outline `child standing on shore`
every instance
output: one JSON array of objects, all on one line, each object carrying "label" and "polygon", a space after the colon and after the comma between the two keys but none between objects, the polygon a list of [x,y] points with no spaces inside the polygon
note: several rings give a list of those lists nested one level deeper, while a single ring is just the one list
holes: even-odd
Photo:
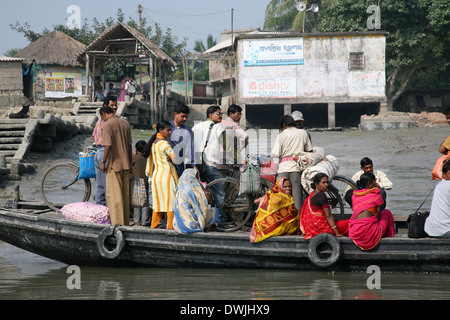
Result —
[{"label": "child standing on shore", "polygon": [[[147,196],[148,200],[148,189],[149,191],[148,179],[145,174],[146,162],[148,161],[143,156],[143,151],[147,141],[141,140],[135,144],[136,154],[132,158],[132,167],[133,171],[134,183],[135,183],[141,179],[144,179]],[[133,208],[133,220],[135,225],[150,226],[151,219],[150,210],[148,202],[141,206]]]}]

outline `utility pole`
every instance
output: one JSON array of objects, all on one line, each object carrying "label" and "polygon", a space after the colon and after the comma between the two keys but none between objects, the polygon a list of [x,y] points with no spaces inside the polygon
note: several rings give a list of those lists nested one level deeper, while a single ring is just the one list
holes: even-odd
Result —
[{"label": "utility pole", "polygon": [[139,4],[138,7],[139,22],[139,26],[142,32],[142,9],[143,9],[142,5]]},{"label": "utility pole", "polygon": [[[230,94],[229,105],[230,105],[234,103],[233,98],[234,94],[233,83],[233,62],[230,58],[229,62],[230,70]],[[234,8],[232,8],[231,11],[231,51],[233,51],[234,38],[233,23],[233,16]]]}]

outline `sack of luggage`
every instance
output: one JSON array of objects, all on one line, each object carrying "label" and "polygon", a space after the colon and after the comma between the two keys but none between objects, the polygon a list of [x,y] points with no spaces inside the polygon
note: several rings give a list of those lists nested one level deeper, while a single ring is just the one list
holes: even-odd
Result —
[{"label": "sack of luggage", "polygon": [[64,206],[59,210],[63,215],[66,219],[71,220],[94,223],[105,224],[111,224],[108,207],[88,202],[75,202]]},{"label": "sack of luggage", "polygon": [[145,183],[145,180],[142,178],[131,181],[130,184],[131,204],[133,208],[137,207],[141,207],[148,206],[148,196]]},{"label": "sack of luggage", "polygon": [[407,220],[408,226],[408,237],[411,238],[423,238],[428,237],[428,236],[424,229],[425,223],[426,220],[429,215],[429,211],[419,212],[418,211],[414,213],[409,215]]},{"label": "sack of luggage", "polygon": [[239,170],[240,170],[240,181],[239,194],[260,194],[262,189],[261,186],[261,174],[259,168],[255,167],[249,163],[248,164],[242,165]]}]

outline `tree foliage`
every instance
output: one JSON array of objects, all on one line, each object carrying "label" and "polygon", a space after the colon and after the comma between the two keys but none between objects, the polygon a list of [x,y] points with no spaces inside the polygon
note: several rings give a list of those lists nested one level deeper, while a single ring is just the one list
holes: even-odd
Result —
[{"label": "tree foliage", "polygon": [[[53,29],[64,33],[86,45],[89,45],[109,27],[121,22],[127,24],[141,32],[157,46],[172,58],[178,65],[178,69],[182,64],[182,59],[186,52],[187,38],[183,38],[180,42],[177,37],[172,34],[172,30],[168,27],[164,32],[159,24],[150,25],[146,18],[141,19],[141,24],[130,17],[126,22],[122,9],[118,9],[117,13],[115,18],[110,17],[101,22],[97,18],[93,18],[91,24],[86,18],[80,29],[71,29],[63,24],[54,25]],[[27,22],[23,23],[16,22],[15,24],[10,24],[10,28],[18,32],[23,34],[28,41],[33,42],[48,33],[52,31],[45,27],[40,33],[33,30]],[[116,65],[109,67],[109,77],[112,77],[111,72],[120,73],[127,73],[131,66],[129,63],[116,61]],[[172,75],[174,70],[169,71],[169,77]],[[115,75],[120,77],[120,74]]]}]

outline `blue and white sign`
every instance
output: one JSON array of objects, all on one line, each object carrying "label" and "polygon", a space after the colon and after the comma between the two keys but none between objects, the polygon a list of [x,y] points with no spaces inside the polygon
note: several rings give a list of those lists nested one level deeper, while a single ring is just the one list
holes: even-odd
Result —
[{"label": "blue and white sign", "polygon": [[244,59],[244,66],[268,66],[291,65],[304,65],[303,50],[303,38],[283,38],[281,39],[245,39],[243,43]]}]

